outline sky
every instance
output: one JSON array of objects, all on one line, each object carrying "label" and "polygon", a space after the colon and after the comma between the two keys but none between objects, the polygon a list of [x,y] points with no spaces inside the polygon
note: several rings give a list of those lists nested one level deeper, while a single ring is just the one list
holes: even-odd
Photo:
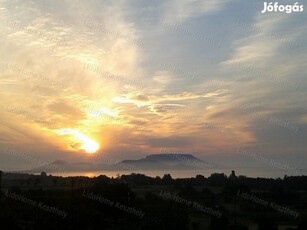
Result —
[{"label": "sky", "polygon": [[[274,162],[291,173],[306,168],[307,158],[306,146],[307,140],[307,82],[306,77],[307,47],[307,16],[305,11],[298,13],[262,13],[263,1],[228,0],[116,1],[26,1],[17,0],[13,1],[0,1],[0,153],[0,170],[23,170],[59,159],[74,162],[99,162],[106,158],[116,161],[127,159],[139,159],[149,154],[164,153],[189,153],[201,159],[232,167],[271,167]],[[289,4],[293,1],[279,1],[280,4]],[[307,0],[299,2],[305,4],[307,9]]]}]

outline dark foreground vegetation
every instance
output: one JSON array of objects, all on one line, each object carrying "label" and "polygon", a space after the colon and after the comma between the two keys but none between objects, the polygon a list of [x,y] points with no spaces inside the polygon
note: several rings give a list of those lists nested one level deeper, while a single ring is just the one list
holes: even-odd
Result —
[{"label": "dark foreground vegetation", "polygon": [[241,176],[237,177],[234,172],[228,177],[223,174],[212,174],[208,179],[198,174],[195,178],[179,179],[174,179],[169,175],[154,178],[139,174],[124,175],[116,178],[110,178],[103,176],[93,178],[83,177],[64,177],[47,176],[44,172],[40,175],[14,174],[8,174],[2,173],[0,205],[0,230],[29,229],[66,229],[112,229],[181,230],[187,229],[238,230],[254,229],[265,230],[287,229],[307,230],[307,176],[287,177],[280,179],[249,178]]}]

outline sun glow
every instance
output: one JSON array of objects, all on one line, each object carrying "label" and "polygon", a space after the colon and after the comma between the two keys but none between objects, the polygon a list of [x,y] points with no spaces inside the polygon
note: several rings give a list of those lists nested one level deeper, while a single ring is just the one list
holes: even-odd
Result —
[{"label": "sun glow", "polygon": [[81,147],[81,148],[85,150],[85,152],[90,153],[91,153],[91,154],[96,152],[97,150],[98,152],[99,146],[95,141],[94,141],[90,139],[85,141],[84,141]]},{"label": "sun glow", "polygon": [[91,139],[87,136],[80,132],[80,131],[72,129],[59,129],[61,130],[57,130],[57,133],[61,135],[71,135],[76,143],[73,145],[78,147],[73,147],[81,150],[83,150],[87,153],[92,154],[98,151],[100,147],[98,143]]}]

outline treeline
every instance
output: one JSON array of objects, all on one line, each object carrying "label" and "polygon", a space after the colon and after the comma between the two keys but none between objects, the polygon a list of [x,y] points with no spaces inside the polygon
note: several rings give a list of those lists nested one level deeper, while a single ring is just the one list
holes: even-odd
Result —
[{"label": "treeline", "polygon": [[200,229],[223,230],[242,230],[255,229],[256,225],[258,230],[278,230],[280,226],[287,225],[289,230],[307,230],[307,193],[306,189],[307,177],[303,176],[295,177],[285,177],[281,179],[249,178],[242,176],[236,176],[234,170],[230,176],[220,173],[215,173],[207,178],[201,175],[191,178],[172,178],[171,174],[166,174],[162,177],[151,177],[141,174],[120,175],[114,178],[103,175],[92,178],[80,176],[76,177],[65,177],[49,176],[45,173],[38,175],[2,174],[2,191],[0,195],[0,229],[122,229],[163,229],[196,230]]}]

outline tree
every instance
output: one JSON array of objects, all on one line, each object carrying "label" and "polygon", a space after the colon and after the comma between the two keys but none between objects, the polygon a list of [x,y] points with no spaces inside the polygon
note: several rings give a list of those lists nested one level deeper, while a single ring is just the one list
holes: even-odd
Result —
[{"label": "tree", "polygon": [[165,174],[162,179],[162,182],[165,184],[170,184],[174,181],[173,180],[170,174]]}]

